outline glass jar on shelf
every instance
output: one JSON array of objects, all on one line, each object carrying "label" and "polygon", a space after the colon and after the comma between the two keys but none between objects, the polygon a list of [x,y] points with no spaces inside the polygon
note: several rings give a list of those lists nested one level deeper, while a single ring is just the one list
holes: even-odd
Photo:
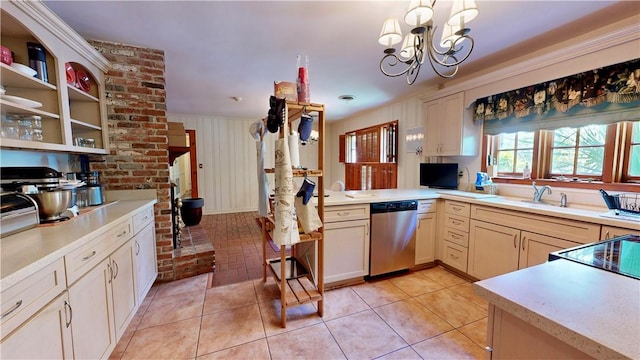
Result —
[{"label": "glass jar on shelf", "polygon": [[32,122],[30,119],[26,118],[22,118],[18,121],[19,129],[19,138],[20,140],[24,140],[31,141],[33,138],[33,129]]},{"label": "glass jar on shelf", "polygon": [[42,129],[33,129],[33,135],[32,139],[33,141],[37,141],[42,142],[43,140],[43,136]]},{"label": "glass jar on shelf", "polygon": [[1,124],[1,132],[0,136],[3,138],[14,139],[18,139],[19,135],[18,129],[18,125],[17,121],[15,121],[13,117],[9,116],[2,115]]}]

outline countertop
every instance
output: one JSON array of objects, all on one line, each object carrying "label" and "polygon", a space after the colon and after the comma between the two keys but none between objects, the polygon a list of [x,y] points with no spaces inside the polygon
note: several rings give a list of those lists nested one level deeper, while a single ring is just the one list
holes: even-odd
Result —
[{"label": "countertop", "polygon": [[621,358],[640,359],[640,281],[635,279],[566,260],[557,260],[478,282],[473,285],[474,291],[499,308],[510,313],[535,327],[580,350],[599,359],[614,359]]},{"label": "countertop", "polygon": [[443,199],[456,200],[468,203],[524,212],[592,223],[640,230],[640,218],[628,220],[623,218],[612,218],[604,215],[611,215],[606,206],[599,207],[571,204],[566,208],[541,203],[537,204],[527,201],[532,199],[515,198],[455,190],[401,189],[387,189],[385,190],[353,191],[338,192],[329,190],[324,192],[330,196],[325,197],[325,206],[330,206],[358,204],[404,200],[412,200]]},{"label": "countertop", "polygon": [[115,201],[93,208],[88,212],[61,223],[44,225],[15,234],[0,239],[0,289],[5,289],[40,269],[52,263],[69,252],[83,245],[104,231],[104,226],[115,223],[129,217],[139,209],[156,203],[156,199],[150,200]]}]

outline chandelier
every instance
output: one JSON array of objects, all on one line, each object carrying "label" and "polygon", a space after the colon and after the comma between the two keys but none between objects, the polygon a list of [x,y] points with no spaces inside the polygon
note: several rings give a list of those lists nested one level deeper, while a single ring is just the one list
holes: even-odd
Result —
[{"label": "chandelier", "polygon": [[[444,78],[450,78],[456,75],[459,65],[468,58],[473,49],[474,41],[469,35],[470,29],[465,26],[479,14],[474,0],[456,0],[453,4],[450,17],[444,25],[441,39],[438,48],[434,43],[434,36],[437,28],[433,24],[433,19],[435,0],[412,0],[404,19],[406,24],[413,27],[410,33],[403,39],[398,18],[392,17],[385,20],[378,41],[382,45],[387,47],[384,51],[384,55],[380,62],[380,69],[385,76],[396,77],[406,74],[407,83],[410,85],[414,83],[419,73],[420,68],[427,58],[435,73]],[[394,46],[402,41],[402,46],[398,55]]]}]

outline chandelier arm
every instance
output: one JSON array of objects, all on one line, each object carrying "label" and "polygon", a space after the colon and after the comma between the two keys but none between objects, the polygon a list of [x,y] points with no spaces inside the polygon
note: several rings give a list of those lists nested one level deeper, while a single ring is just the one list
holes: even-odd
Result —
[{"label": "chandelier arm", "polygon": [[[433,36],[433,31],[428,31],[431,33],[427,37],[427,44],[430,58],[440,65],[447,67],[457,66],[466,60],[470,55],[474,46],[474,41],[466,32],[462,34],[454,41],[448,40],[449,47],[443,51],[439,51],[434,45],[432,40]],[[464,49],[464,45],[456,49],[457,45],[466,39],[469,39],[470,45],[469,50],[465,53],[463,57],[458,60],[458,57],[454,56]],[[454,62],[449,62],[448,59],[454,59]]]},{"label": "chandelier arm", "polygon": [[[380,60],[380,69],[383,74],[390,77],[396,77],[401,76],[408,73],[411,69],[412,62],[405,62],[399,59],[397,55],[393,53],[386,53],[384,57]],[[399,65],[400,63],[409,65],[405,69],[399,72],[392,72],[385,70],[385,67],[392,68]]]}]

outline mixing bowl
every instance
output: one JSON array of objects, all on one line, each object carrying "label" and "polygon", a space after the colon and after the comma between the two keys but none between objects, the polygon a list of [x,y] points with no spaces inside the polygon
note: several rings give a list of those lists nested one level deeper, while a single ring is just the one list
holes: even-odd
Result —
[{"label": "mixing bowl", "polygon": [[75,190],[63,189],[54,189],[56,190],[44,191],[40,191],[36,193],[28,193],[27,195],[34,199],[38,206],[39,214],[41,220],[55,220],[60,218],[62,213],[63,213],[69,208],[75,205]]}]

